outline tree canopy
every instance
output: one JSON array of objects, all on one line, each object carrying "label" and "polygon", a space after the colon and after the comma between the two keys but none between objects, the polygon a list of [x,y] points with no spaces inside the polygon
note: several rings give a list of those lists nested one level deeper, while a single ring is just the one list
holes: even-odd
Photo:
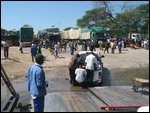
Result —
[{"label": "tree canopy", "polygon": [[49,28],[45,29],[46,32],[57,33],[59,32],[59,28]]},{"label": "tree canopy", "polygon": [[140,5],[140,6],[134,8],[134,7],[129,4],[130,3],[126,1],[121,8],[121,12],[119,13],[113,13],[113,9],[109,1],[94,1],[95,7],[95,9],[90,10],[86,11],[85,15],[81,18],[77,20],[77,26],[82,28],[87,27],[96,26],[100,26],[109,27],[111,31],[111,35],[117,35],[118,37],[123,36],[123,37],[127,37],[128,33],[133,32],[138,32],[146,36],[148,34],[149,16],[149,3]]}]

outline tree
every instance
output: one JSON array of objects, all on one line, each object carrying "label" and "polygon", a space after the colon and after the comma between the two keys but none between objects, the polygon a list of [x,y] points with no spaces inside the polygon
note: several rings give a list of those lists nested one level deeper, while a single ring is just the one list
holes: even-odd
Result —
[{"label": "tree", "polygon": [[74,27],[67,27],[62,31],[70,30],[70,29]]},{"label": "tree", "polygon": [[59,28],[49,28],[45,29],[46,32],[57,33],[59,32]]},{"label": "tree", "polygon": [[108,20],[108,17],[105,13],[105,12],[104,8],[97,8],[90,10],[86,11],[86,13],[82,18],[77,20],[77,26],[81,27],[81,28],[93,26],[93,25],[96,26],[103,26],[105,22],[104,21]]},{"label": "tree", "polygon": [[125,23],[124,27],[122,29],[122,33],[124,30],[124,34],[126,34],[134,32],[138,32],[142,34],[145,34],[145,36],[148,32],[149,14],[149,4],[144,4],[139,6],[134,9],[133,9],[129,12],[121,13],[120,16],[122,16],[123,19],[122,19]]},{"label": "tree", "polygon": [[109,23],[109,25],[112,30],[111,30],[113,34],[117,33],[117,36],[128,36],[126,35],[130,32],[140,32],[145,33],[149,30],[145,30],[148,29],[149,17],[149,3],[147,4],[141,5],[137,7],[135,7],[131,6],[129,1],[125,1],[122,7],[120,7],[122,12],[114,14],[113,11],[114,10],[112,5],[111,5],[109,1],[95,1],[93,2],[96,8],[104,8],[104,11],[106,17],[107,15],[107,20],[99,20],[101,23],[102,24],[107,26],[107,23]]},{"label": "tree", "polygon": [[104,10],[104,15],[108,16],[111,21],[111,22],[116,23],[117,23],[115,17],[114,16],[116,15],[113,15],[113,9],[110,3],[110,1],[94,1],[95,7],[98,8],[103,8]]},{"label": "tree", "polygon": [[1,28],[1,35],[5,35],[8,31],[5,29]]},{"label": "tree", "polygon": [[141,5],[134,10],[135,11],[137,15],[135,15],[137,19],[137,23],[136,23],[138,30],[137,28],[138,32],[141,32],[143,34],[147,34],[148,32],[149,17],[149,4],[143,4],[145,5]]}]

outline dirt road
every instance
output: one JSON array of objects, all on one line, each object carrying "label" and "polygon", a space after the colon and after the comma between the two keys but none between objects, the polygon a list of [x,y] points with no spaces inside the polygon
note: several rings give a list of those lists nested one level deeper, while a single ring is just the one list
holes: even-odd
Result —
[{"label": "dirt road", "polygon": [[[141,49],[131,50],[133,49],[128,48],[128,51],[123,51],[120,55],[117,50],[115,54],[107,53],[103,54],[103,52],[98,49],[96,50],[98,51],[105,56],[102,60],[104,64],[104,71],[103,69],[104,78],[103,85],[132,85],[132,83],[131,79],[135,77],[138,77],[145,78],[149,79],[149,50]],[[18,93],[20,94],[20,97],[19,102],[23,103],[23,105],[28,104],[31,98],[27,91],[27,82],[25,77],[27,73],[27,71],[29,67],[32,63],[30,52],[30,48],[24,48],[23,51],[24,53],[22,54],[18,51],[18,47],[10,47],[10,50],[9,59],[4,59],[3,55],[3,51],[1,48],[1,63],[6,71],[6,72],[12,81],[13,85]],[[55,59],[54,56],[50,54],[48,50],[42,48],[42,52],[46,59],[45,63],[43,65],[45,72],[47,80],[48,78],[49,84],[49,88],[47,89],[48,93],[53,92],[70,92],[85,91],[87,90],[80,88],[82,87],[74,87],[70,85],[68,77],[68,70],[67,66],[70,60],[71,56],[69,52],[64,53],[60,53],[58,59]],[[6,94],[7,90],[6,90],[5,86],[1,85],[1,92],[3,91],[5,92],[1,94],[2,99],[1,101],[1,105],[4,103],[7,98],[5,94]]]}]

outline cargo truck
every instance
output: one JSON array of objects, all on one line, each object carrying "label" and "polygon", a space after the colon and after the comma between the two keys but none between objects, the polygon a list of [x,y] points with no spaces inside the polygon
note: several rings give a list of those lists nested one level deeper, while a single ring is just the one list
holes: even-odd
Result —
[{"label": "cargo truck", "polygon": [[72,29],[64,31],[61,32],[61,38],[64,40],[90,40],[95,43],[98,43],[98,41],[105,41],[107,40],[108,28],[106,28],[99,26],[92,26],[94,27],[86,28],[82,28],[82,29],[80,28],[76,29]]},{"label": "cargo truck", "polygon": [[22,42],[24,47],[30,47],[31,45],[31,43],[33,39],[33,32],[34,34],[33,29],[32,27],[28,25],[25,25],[21,27],[19,31],[19,41],[21,41]]}]

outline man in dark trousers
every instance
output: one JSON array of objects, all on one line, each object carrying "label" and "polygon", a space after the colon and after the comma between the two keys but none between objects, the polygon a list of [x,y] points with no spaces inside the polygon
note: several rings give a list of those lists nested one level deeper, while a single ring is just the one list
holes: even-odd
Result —
[{"label": "man in dark trousers", "polygon": [[85,63],[85,65],[87,73],[87,79],[86,83],[87,81],[86,86],[88,87],[89,86],[93,86],[93,82],[94,70],[96,70],[97,66],[97,59],[92,51],[86,56]]},{"label": "man in dark trousers", "polygon": [[37,53],[37,46],[34,42],[31,46],[31,50],[32,62],[34,62],[35,57]]},{"label": "man in dark trousers", "polygon": [[36,63],[32,65],[29,69],[27,74],[28,84],[28,90],[30,93],[33,100],[34,106],[34,112],[44,112],[44,98],[47,92],[46,91],[46,87],[48,87],[48,85],[45,80],[46,80],[44,70],[43,72],[43,67],[41,65],[43,64],[44,60],[44,56],[41,54],[37,54],[35,57],[35,59]]},{"label": "man in dark trousers", "polygon": [[75,71],[78,66],[78,60],[80,56],[78,53],[72,57],[68,67],[69,68],[70,82],[72,84],[76,85],[75,76],[76,78]]},{"label": "man in dark trousers", "polygon": [[8,58],[9,54],[9,45],[7,41],[6,40],[3,44],[4,51],[4,55],[5,59]]}]

